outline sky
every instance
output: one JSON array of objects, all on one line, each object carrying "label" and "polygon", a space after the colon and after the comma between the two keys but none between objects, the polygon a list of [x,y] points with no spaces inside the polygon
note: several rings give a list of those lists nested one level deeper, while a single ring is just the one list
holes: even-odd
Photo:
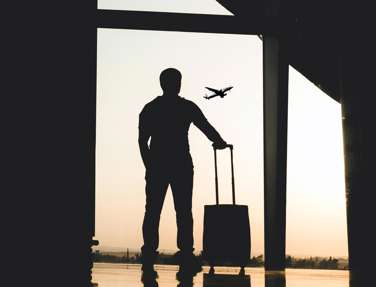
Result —
[{"label": "sky", "polygon": [[[115,247],[139,249],[142,244],[141,228],[144,210],[145,196],[144,168],[139,154],[137,138],[139,113],[145,104],[161,94],[158,74],[167,67],[177,67],[183,75],[180,95],[196,103],[227,142],[234,144],[234,156],[237,203],[249,205],[253,255],[263,254],[263,167],[262,84],[262,42],[255,36],[194,33],[99,29],[98,34],[97,124],[96,171],[96,237],[102,247]],[[297,256],[347,256],[345,193],[340,104],[331,99],[290,66],[289,93],[287,188],[287,218],[286,253]],[[195,251],[202,250],[203,206],[215,203],[213,154],[210,141],[195,127],[191,126],[189,134],[191,151],[195,167],[193,202]],[[160,250],[176,251],[176,225],[171,193],[169,189],[162,213],[160,229]],[[229,154],[224,151],[219,153],[220,203],[231,203],[231,190]],[[222,88],[233,84],[234,88],[224,99],[215,98],[209,101],[203,98],[206,86]],[[174,13],[184,6],[167,5],[173,1],[157,1],[165,3]],[[103,3],[115,3],[115,8],[132,8],[116,6],[118,1],[99,1],[99,7],[104,9]],[[216,11],[205,7],[204,12],[224,13],[222,7]],[[145,6],[133,6],[134,9],[144,10]]]}]

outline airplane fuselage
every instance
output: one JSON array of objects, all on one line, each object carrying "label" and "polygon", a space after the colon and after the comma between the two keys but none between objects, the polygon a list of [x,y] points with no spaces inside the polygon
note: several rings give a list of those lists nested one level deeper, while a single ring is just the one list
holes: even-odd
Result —
[{"label": "airplane fuselage", "polygon": [[217,90],[212,88],[207,87],[205,88],[211,91],[215,93],[214,94],[210,96],[205,96],[206,99],[210,99],[218,96],[221,98],[224,98],[227,94],[226,92],[232,89],[234,87],[228,87],[224,89]]}]

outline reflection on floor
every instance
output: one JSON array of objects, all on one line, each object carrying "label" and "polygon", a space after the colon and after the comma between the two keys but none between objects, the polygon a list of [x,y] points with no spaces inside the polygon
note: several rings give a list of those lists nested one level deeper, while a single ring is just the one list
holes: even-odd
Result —
[{"label": "reflection on floor", "polygon": [[99,287],[117,287],[121,286],[144,287],[318,287],[349,287],[349,276],[347,271],[317,270],[307,270],[289,269],[284,272],[266,272],[261,268],[246,268],[246,275],[238,275],[240,268],[226,267],[217,267],[214,275],[209,275],[209,269],[205,267],[203,271],[193,278],[186,278],[180,281],[176,279],[177,266],[161,265],[155,266],[158,273],[158,278],[154,280],[141,280],[141,274],[140,265],[122,264],[99,263],[94,265],[93,272],[93,282],[97,282],[92,286]]},{"label": "reflection on floor", "polygon": [[208,287],[223,287],[227,286],[238,287],[249,287],[251,286],[250,275],[244,275],[244,276],[228,274],[214,274],[212,275],[205,273],[203,275],[203,286]]},{"label": "reflection on floor", "polygon": [[[234,287],[251,287],[250,277],[249,275],[239,276],[240,275],[222,274],[213,274],[213,275],[205,273],[203,276],[203,287],[225,287],[229,286]],[[177,287],[190,287],[194,286],[194,277],[185,278],[178,280]],[[155,279],[151,279],[149,280],[143,280],[144,286],[151,287],[159,287],[158,281]]]}]

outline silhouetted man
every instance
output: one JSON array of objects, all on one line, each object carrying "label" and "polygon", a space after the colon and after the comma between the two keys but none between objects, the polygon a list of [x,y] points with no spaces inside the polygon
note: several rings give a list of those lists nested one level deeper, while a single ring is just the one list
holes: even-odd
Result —
[{"label": "silhouetted man", "polygon": [[[158,231],[159,227],[160,215],[168,186],[171,186],[176,214],[177,226],[177,244],[179,250],[180,273],[196,273],[202,269],[193,255],[193,225],[192,210],[193,164],[189,150],[188,131],[191,123],[197,126],[213,143],[219,149],[227,147],[226,143],[219,134],[209,123],[197,105],[179,96],[181,84],[181,74],[177,69],[170,68],[163,71],[160,75],[160,82],[163,93],[144,106],[139,118],[139,145],[142,159],[146,169],[146,202],[143,229],[144,244],[142,248],[142,267],[144,274],[156,274],[153,267],[158,252],[159,236]],[[150,138],[150,146],[148,143]]]}]

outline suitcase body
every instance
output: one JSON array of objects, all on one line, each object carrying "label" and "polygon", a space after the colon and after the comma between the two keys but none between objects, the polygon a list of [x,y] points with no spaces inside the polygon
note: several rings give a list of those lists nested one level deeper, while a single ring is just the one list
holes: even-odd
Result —
[{"label": "suitcase body", "polygon": [[248,207],[244,205],[221,204],[219,205],[206,205],[204,212],[204,224],[203,247],[203,256],[208,262],[210,266],[227,265],[239,266],[243,267],[249,262],[250,256],[250,228],[248,212]]},{"label": "suitcase body", "polygon": [[216,149],[214,149],[215,166],[216,200],[216,205],[205,205],[204,210],[203,254],[203,258],[208,262],[211,267],[221,265],[234,266],[238,266],[242,267],[246,266],[250,259],[251,243],[248,205],[235,205],[235,189],[233,165],[233,150],[232,145],[229,145],[231,152],[232,189],[233,204],[219,204],[217,168],[217,162]]}]

